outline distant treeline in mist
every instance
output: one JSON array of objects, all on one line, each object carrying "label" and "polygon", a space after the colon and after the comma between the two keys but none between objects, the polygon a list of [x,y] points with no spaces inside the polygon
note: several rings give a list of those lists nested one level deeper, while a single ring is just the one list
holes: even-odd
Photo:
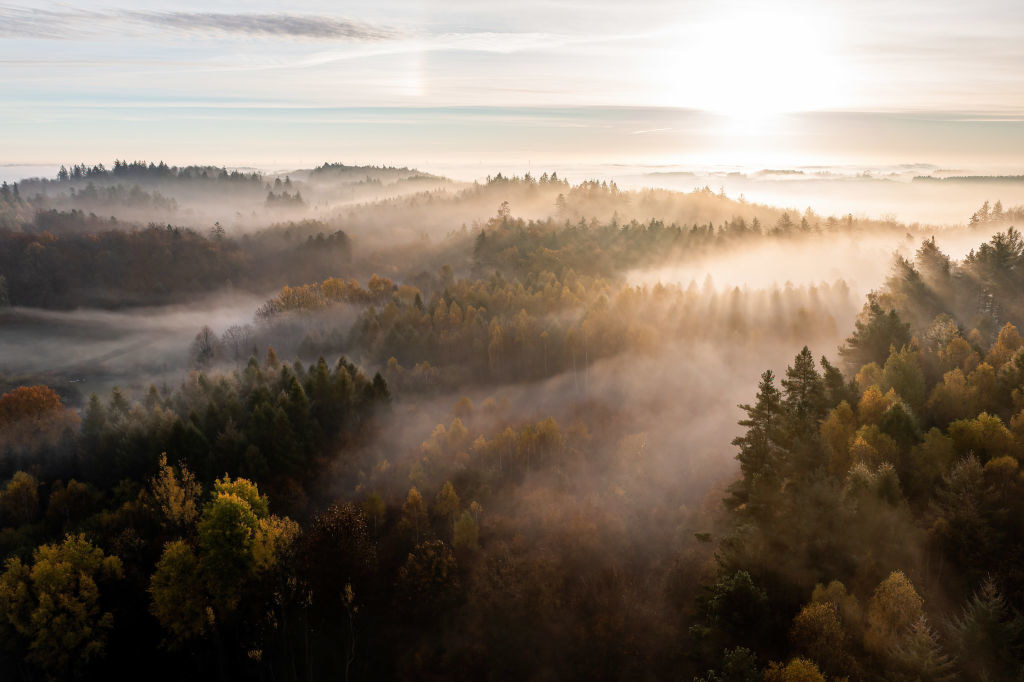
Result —
[{"label": "distant treeline in mist", "polygon": [[25,210],[17,213],[0,210],[0,229],[15,230],[30,220],[33,210],[78,210],[116,217],[128,226],[142,226],[150,222],[174,221],[177,226],[199,229],[218,221],[235,228],[266,227],[261,218],[267,208],[274,208],[277,218],[312,218],[311,209],[321,213],[337,202],[373,201],[410,192],[430,190],[451,185],[450,180],[406,168],[326,164],[316,169],[277,174],[210,166],[170,166],[165,163],[114,160],[113,167],[80,163],[61,166],[55,178],[29,178],[11,188],[20,194]]},{"label": "distant treeline in mist", "polygon": [[[612,183],[586,182],[573,186],[546,172],[538,179],[497,177],[454,194],[413,193],[314,218],[304,217],[311,210],[290,177],[274,179],[261,206],[284,207],[295,209],[296,217],[238,231],[215,222],[199,229],[137,220],[149,213],[175,213],[179,201],[160,192],[117,184],[98,189],[90,183],[66,196],[65,201],[121,207],[128,218],[106,217],[91,210],[47,208],[53,199],[26,200],[17,185],[0,187],[0,275],[6,279],[10,304],[55,308],[151,305],[180,301],[199,292],[211,293],[229,286],[258,292],[287,285],[305,285],[331,277],[369,276],[375,270],[397,272],[410,281],[436,263],[495,270],[518,277],[572,269],[579,273],[611,277],[633,266],[699,255],[712,248],[727,248],[741,239],[809,235],[818,231],[898,229],[896,225],[852,218],[821,217],[808,210],[800,215],[727,199],[706,189],[687,194],[667,192],[622,192]],[[457,216],[479,205],[488,205],[491,216],[498,202],[500,215],[481,224],[475,237],[448,226],[446,239],[403,253],[401,243],[381,247],[380,236],[424,213]],[[177,178],[195,176],[199,169],[118,163],[116,172]],[[507,196],[522,202],[525,210],[539,203],[545,218],[527,221],[510,217]],[[666,222],[658,218],[624,220],[621,216],[660,214],[680,219],[703,215],[721,216],[720,222]],[[468,239],[476,239],[471,256],[464,247]],[[405,169],[385,169],[389,172],[414,173]],[[211,177],[233,178],[224,171]],[[582,215],[608,216],[603,221]]]},{"label": "distant treeline in mist", "polygon": [[915,176],[912,181],[919,182],[963,183],[1024,183],[1024,175],[1007,175],[1003,176],[989,175],[979,175],[977,176],[947,176],[943,177],[927,176]]},{"label": "distant treeline in mist", "polygon": [[219,291],[228,286],[263,292],[289,281],[312,281],[348,269],[353,252],[347,234],[319,221],[307,220],[276,225],[251,236],[229,238],[218,223],[204,234],[190,229],[159,225],[123,230],[116,219],[105,220],[79,212],[38,211],[29,231],[0,231],[0,273],[6,280],[8,304],[52,308],[71,308],[80,306],[109,307],[164,304],[185,300],[190,296]]},{"label": "distant treeline in mist", "polygon": [[237,182],[262,182],[262,176],[259,172],[243,173],[214,167],[192,166],[184,167],[168,166],[163,160],[158,163],[139,161],[115,160],[111,169],[106,169],[102,163],[90,167],[85,164],[62,165],[56,176],[57,182],[66,182],[85,179],[127,178],[153,180],[163,180],[168,178],[183,179],[208,179],[212,178]]}]

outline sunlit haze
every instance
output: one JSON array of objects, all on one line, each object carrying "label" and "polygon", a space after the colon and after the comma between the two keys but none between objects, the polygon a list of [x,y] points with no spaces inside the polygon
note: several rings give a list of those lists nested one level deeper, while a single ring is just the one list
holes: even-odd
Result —
[{"label": "sunlit haze", "polygon": [[1021,69],[1024,5],[1010,0],[984,0],[966,8],[959,2],[661,2],[547,3],[410,2],[203,3],[181,2],[0,4],[0,125],[4,131],[0,164],[46,164],[111,155],[185,163],[199,155],[227,164],[282,168],[337,158],[362,161],[399,161],[439,169],[447,164],[484,164],[491,173],[499,163],[661,163],[755,165],[851,162],[863,164],[929,163],[983,167],[1011,166],[1024,143],[1024,73]]}]

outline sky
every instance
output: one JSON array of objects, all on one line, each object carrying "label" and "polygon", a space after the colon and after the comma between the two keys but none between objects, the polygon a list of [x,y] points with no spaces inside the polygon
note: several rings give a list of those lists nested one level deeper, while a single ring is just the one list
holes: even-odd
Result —
[{"label": "sky", "polygon": [[283,168],[332,160],[429,166],[548,162],[757,165],[824,163],[922,163],[1008,169],[1020,164],[1024,138],[1024,3],[1019,0],[902,0],[761,0],[756,2],[665,0],[572,1],[395,0],[312,2],[78,1],[0,4],[0,164],[49,164],[72,160],[100,161],[123,157]]}]

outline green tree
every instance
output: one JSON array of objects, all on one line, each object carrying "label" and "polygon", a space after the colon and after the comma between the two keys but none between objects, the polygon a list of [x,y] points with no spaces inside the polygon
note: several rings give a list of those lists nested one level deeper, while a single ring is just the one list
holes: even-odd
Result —
[{"label": "green tree", "polygon": [[780,467],[783,454],[776,442],[782,414],[782,401],[781,394],[775,385],[773,372],[767,369],[761,376],[755,403],[751,405],[743,404],[739,406],[748,416],[738,423],[746,428],[746,432],[731,442],[740,449],[736,457],[739,462],[742,478],[730,488],[732,507],[749,503],[756,490],[762,487],[773,487],[776,480],[781,474]]},{"label": "green tree", "polygon": [[114,625],[114,615],[103,607],[102,587],[123,577],[123,568],[120,558],[106,555],[80,535],[68,535],[61,543],[43,545],[34,550],[32,566],[28,566],[16,557],[8,559],[4,572],[0,577],[0,616],[19,642],[27,660],[41,668],[48,676],[65,679],[104,655],[108,637]]},{"label": "green tree", "polygon": [[210,606],[199,557],[186,542],[178,540],[167,544],[150,581],[149,592],[151,600],[150,611],[163,626],[166,632],[165,642],[172,647],[176,647],[193,638],[203,635],[214,624],[214,612]]},{"label": "green tree", "polygon": [[790,417],[801,426],[808,423],[816,423],[826,408],[825,386],[816,368],[814,358],[806,345],[795,358],[793,364],[786,370],[786,378],[781,381],[783,392],[783,403]]},{"label": "green tree", "polygon": [[910,344],[909,324],[903,323],[894,309],[884,310],[876,294],[870,294],[859,319],[855,323],[855,330],[840,350],[840,354],[846,362],[851,374],[867,363],[874,362],[882,365],[887,358],[891,347],[901,348]]},{"label": "green tree", "polygon": [[927,387],[919,353],[907,345],[889,354],[883,368],[883,383],[881,387],[883,391],[893,390],[910,405],[915,414],[921,415],[925,402]]},{"label": "green tree", "polygon": [[730,642],[747,645],[757,643],[770,623],[769,612],[770,606],[767,595],[764,590],[755,585],[749,573],[743,570],[721,577],[712,588],[704,604],[705,619],[708,624],[722,632]]},{"label": "green tree", "polygon": [[[150,583],[153,613],[158,616],[173,642],[200,633],[202,624],[213,621],[205,609],[208,603],[219,621],[232,614],[255,579],[273,568],[298,534],[298,526],[288,518],[270,515],[268,499],[260,494],[255,484],[245,479],[225,477],[215,482],[211,498],[203,509],[197,527],[196,547],[173,542],[168,544]],[[190,590],[195,591],[192,603],[178,610],[166,607],[166,602]]]},{"label": "green tree", "polygon": [[972,453],[984,462],[991,458],[1015,454],[1016,446],[1013,435],[998,416],[988,414],[984,412],[973,419],[962,419],[952,422],[948,428],[948,434],[952,438],[957,453],[962,456]]},{"label": "green tree", "polygon": [[255,571],[254,555],[257,535],[260,529],[259,518],[247,500],[234,493],[218,493],[205,507],[198,528],[198,537],[206,588],[220,612],[231,612],[238,603],[244,583]]}]

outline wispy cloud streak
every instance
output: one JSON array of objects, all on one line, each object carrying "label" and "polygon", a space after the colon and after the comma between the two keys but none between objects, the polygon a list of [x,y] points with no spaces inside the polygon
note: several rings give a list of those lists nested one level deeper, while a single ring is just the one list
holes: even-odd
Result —
[{"label": "wispy cloud streak", "polygon": [[169,12],[118,10],[106,12],[70,9],[49,10],[6,5],[0,5],[0,37],[11,37],[53,39],[72,39],[107,34],[132,34],[143,28],[198,34],[223,33],[259,37],[275,37],[354,41],[382,41],[399,37],[401,32],[391,28],[338,17],[284,14]]},{"label": "wispy cloud streak", "polygon": [[216,31],[239,34],[296,37],[326,39],[369,40],[384,40],[397,37],[399,33],[395,30],[350,20],[327,17],[280,14],[236,14],[169,12],[148,12],[124,11],[120,16],[155,26],[190,32],[203,32]]}]

